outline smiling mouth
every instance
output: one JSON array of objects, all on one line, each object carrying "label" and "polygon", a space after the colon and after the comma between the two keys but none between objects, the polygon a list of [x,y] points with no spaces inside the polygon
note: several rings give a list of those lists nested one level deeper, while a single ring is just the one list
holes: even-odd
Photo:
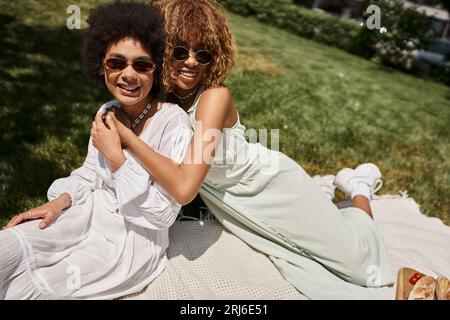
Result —
[{"label": "smiling mouth", "polygon": [[135,92],[140,89],[140,86],[134,85],[134,86],[122,84],[117,84],[118,87],[122,89],[131,93]]},{"label": "smiling mouth", "polygon": [[179,73],[179,74],[184,76],[187,77],[191,77],[191,78],[195,77],[200,73],[197,71],[191,71],[181,70],[177,72]]}]

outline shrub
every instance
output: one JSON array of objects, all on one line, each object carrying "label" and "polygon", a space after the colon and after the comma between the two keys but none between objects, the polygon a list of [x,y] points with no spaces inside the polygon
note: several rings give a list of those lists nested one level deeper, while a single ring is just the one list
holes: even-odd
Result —
[{"label": "shrub", "polygon": [[322,14],[296,5],[290,0],[221,0],[220,2],[229,10],[235,13],[245,16],[252,16],[261,21],[290,31],[298,35],[308,38],[352,52],[356,51],[354,47],[361,28],[358,24],[350,20],[342,20],[336,17]]},{"label": "shrub", "polygon": [[[425,16],[410,8],[405,8],[401,0],[371,0],[370,3],[378,6],[381,10],[381,25],[389,31],[383,34],[371,33],[371,41],[374,45],[376,54],[384,64],[399,68],[405,70],[411,70],[412,66],[411,61],[415,53],[429,43],[432,35],[429,31],[431,22]],[[367,29],[362,31],[364,34],[370,31]]]},{"label": "shrub", "polygon": [[[371,30],[351,20],[343,19],[314,11],[298,5],[294,0],[219,0],[227,9],[240,15],[254,17],[258,20],[287,30],[304,37],[309,38],[328,45],[334,46],[354,54],[369,58],[405,71],[417,73],[417,70],[413,70],[412,58],[422,48],[428,44],[432,36],[430,27],[431,21],[413,9],[404,7],[402,0],[370,0],[369,4],[377,5],[381,12],[381,26],[387,29],[387,33],[381,33],[378,29]],[[449,84],[449,70],[438,70],[433,73],[434,79]],[[363,18],[365,22],[371,14],[367,14]]]}]

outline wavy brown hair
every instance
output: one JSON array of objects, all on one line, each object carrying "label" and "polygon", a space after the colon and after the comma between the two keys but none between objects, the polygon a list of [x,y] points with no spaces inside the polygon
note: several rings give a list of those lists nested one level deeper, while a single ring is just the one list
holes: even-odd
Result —
[{"label": "wavy brown hair", "polygon": [[177,76],[171,65],[171,56],[173,48],[181,42],[190,43],[198,43],[202,45],[202,48],[211,52],[214,58],[208,68],[209,68],[202,83],[206,88],[218,86],[222,86],[223,82],[226,78],[234,63],[234,56],[235,48],[234,41],[223,14],[223,8],[219,3],[214,0],[160,0],[153,3],[161,10],[165,25],[166,33],[166,43],[161,80],[162,91],[171,92],[174,86],[174,80]]}]

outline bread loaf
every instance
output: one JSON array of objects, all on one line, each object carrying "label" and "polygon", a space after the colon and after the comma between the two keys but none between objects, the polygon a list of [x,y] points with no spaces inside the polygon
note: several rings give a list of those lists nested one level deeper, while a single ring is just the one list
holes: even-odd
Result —
[{"label": "bread loaf", "polygon": [[450,284],[449,280],[445,277],[440,275],[437,279],[436,284],[436,296],[437,300],[450,300]]},{"label": "bread loaf", "polygon": [[436,282],[433,277],[429,276],[422,276],[416,283],[412,289],[409,295],[408,300],[434,300],[436,284]]}]

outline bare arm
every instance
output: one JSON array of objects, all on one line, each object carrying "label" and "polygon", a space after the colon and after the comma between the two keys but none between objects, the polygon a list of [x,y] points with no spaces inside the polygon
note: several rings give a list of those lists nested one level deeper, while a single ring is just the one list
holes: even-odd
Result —
[{"label": "bare arm", "polygon": [[176,201],[183,205],[189,203],[196,195],[209,169],[215,154],[217,145],[220,140],[223,128],[228,115],[232,110],[232,98],[227,88],[214,88],[207,90],[203,93],[197,108],[196,117],[196,127],[190,145],[183,162],[178,164],[154,151],[130,130],[119,130],[123,142],[140,160],[144,166],[158,183],[173,196]]}]

